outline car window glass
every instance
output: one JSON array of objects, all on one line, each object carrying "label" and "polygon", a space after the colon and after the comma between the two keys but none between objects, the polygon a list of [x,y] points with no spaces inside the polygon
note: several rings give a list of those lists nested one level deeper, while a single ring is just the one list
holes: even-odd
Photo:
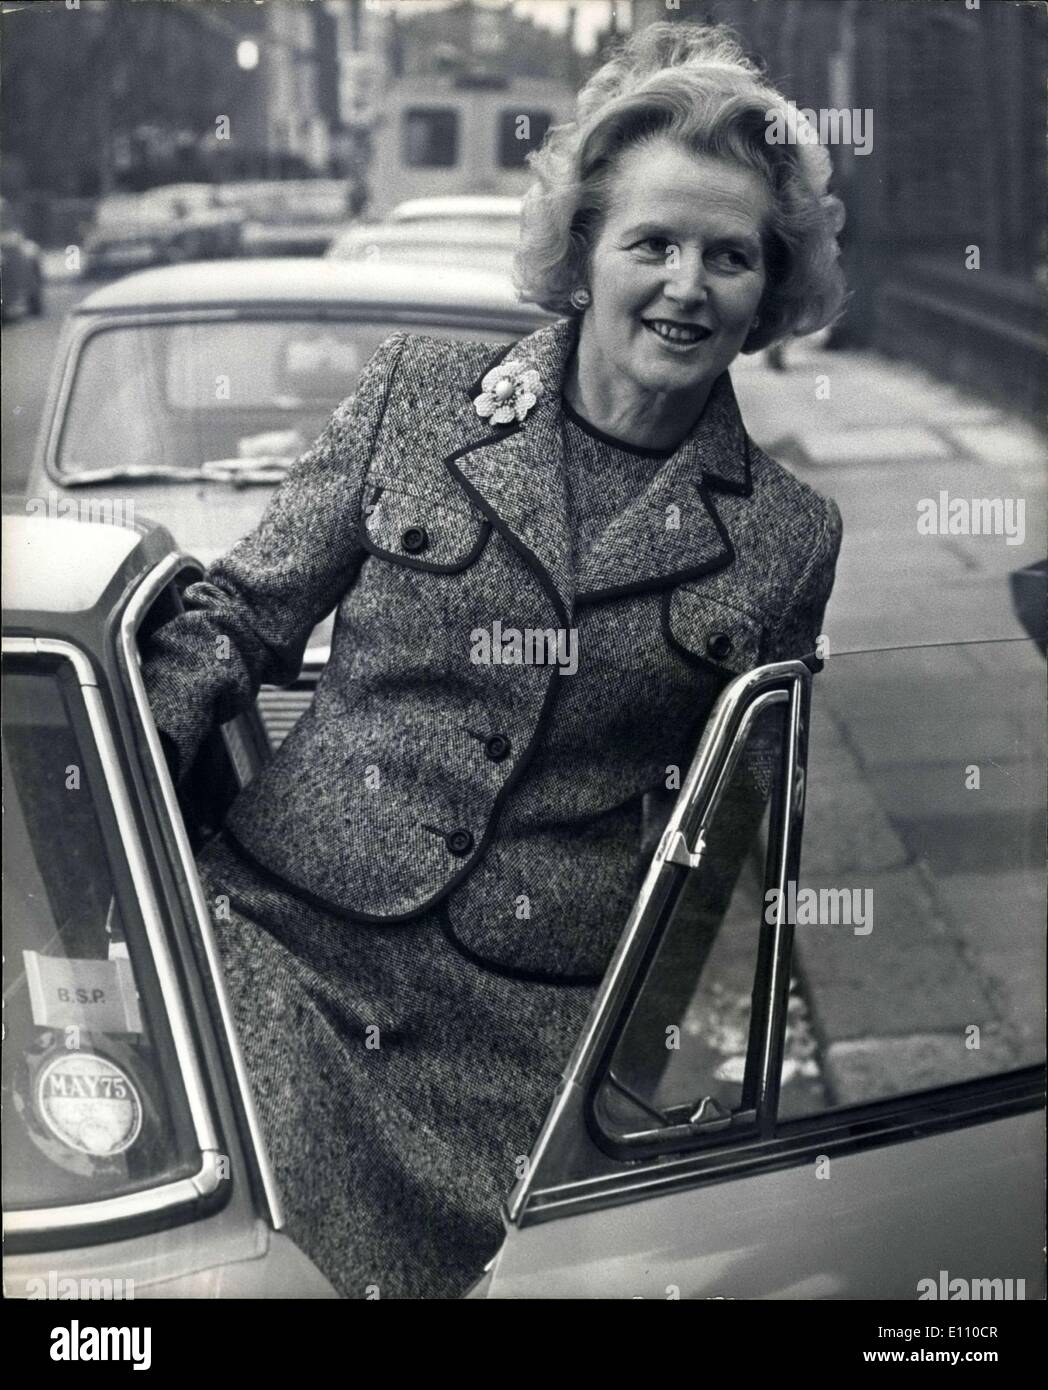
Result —
[{"label": "car window glass", "polygon": [[974,1079],[1038,1062],[1044,1057],[1045,880],[1044,659],[1034,642],[1014,641],[832,656],[814,684],[805,832],[796,900],[795,971],[802,978],[819,1046],[816,1056],[828,1106],[843,1106]]},{"label": "car window glass", "polygon": [[151,1187],[195,1171],[199,1160],[138,908],[117,850],[107,789],[96,760],[77,685],[67,662],[55,659],[4,658],[4,886],[3,1200],[9,1209],[93,1201]]},{"label": "car window glass", "polygon": [[[114,327],[91,335],[80,353],[57,444],[59,469],[66,474],[123,463],[190,470],[205,463],[229,459],[294,460],[319,436],[336,406],[353,393],[360,370],[384,339],[397,330],[413,331],[410,323],[321,321],[311,318],[260,320]],[[512,342],[513,335],[478,326],[475,330],[429,326],[419,330],[450,338]]]}]

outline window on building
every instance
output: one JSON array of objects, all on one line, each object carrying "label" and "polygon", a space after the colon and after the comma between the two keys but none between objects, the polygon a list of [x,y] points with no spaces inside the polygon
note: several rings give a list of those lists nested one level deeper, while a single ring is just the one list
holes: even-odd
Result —
[{"label": "window on building", "polygon": [[524,110],[505,109],[500,113],[498,125],[498,163],[500,168],[506,169],[523,168],[528,153],[539,148],[552,122],[552,115],[549,111],[536,109]]},{"label": "window on building", "polygon": [[405,110],[403,118],[403,157],[405,165],[412,168],[441,167],[446,168],[455,166],[458,161],[459,133],[459,113],[451,108],[428,108],[416,107]]}]

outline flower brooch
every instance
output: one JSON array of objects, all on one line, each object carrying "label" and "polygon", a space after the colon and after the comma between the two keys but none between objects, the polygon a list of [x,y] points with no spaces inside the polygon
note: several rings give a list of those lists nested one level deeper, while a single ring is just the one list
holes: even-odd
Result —
[{"label": "flower brooch", "polygon": [[504,361],[483,376],[481,393],[473,400],[477,414],[495,424],[510,424],[516,421],[523,421],[529,410],[535,405],[543,389],[538,372],[524,361]]}]

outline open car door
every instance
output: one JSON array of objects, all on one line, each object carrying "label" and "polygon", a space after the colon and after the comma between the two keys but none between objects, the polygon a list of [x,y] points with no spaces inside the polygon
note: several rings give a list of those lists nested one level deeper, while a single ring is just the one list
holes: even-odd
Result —
[{"label": "open car door", "polygon": [[1035,642],[1008,641],[834,656],[818,679],[809,763],[810,671],[798,661],[758,668],[726,687],[711,718],[582,1036],[506,1212],[507,1237],[473,1295],[504,1298],[555,1297],[914,1299],[944,1297],[962,1280],[971,1298],[1035,1298],[1043,1295],[1043,931],[1043,667]]}]

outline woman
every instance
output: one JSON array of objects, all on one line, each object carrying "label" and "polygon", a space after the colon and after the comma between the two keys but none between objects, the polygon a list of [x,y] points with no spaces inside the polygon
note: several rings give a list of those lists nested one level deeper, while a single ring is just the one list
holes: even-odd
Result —
[{"label": "woman", "polygon": [[726,680],[760,662],[804,655],[814,649],[840,543],[840,513],[747,440],[726,370],[736,355],[830,322],[843,300],[834,247],[840,207],[826,192],[829,160],[818,146],[766,142],[767,113],[787,109],[722,30],[663,23],[644,30],[594,76],[580,96],[577,122],[554,129],[532,164],[539,181],[528,200],[518,264],[522,293],[565,316],[508,349],[397,334],[382,344],[320,438],[274,495],[259,527],[186,592],[187,611],[157,634],[145,669],[156,715],[177,770],[186,771],[206,730],[248,704],[261,683],[294,679],[312,625],[337,606],[332,652],[312,706],[200,856],[239,1030],[293,1235],[346,1296],[457,1296],[471,1284],[500,1241],[499,1201],[517,1176],[638,886],[642,797],[688,760],[705,717]]}]

